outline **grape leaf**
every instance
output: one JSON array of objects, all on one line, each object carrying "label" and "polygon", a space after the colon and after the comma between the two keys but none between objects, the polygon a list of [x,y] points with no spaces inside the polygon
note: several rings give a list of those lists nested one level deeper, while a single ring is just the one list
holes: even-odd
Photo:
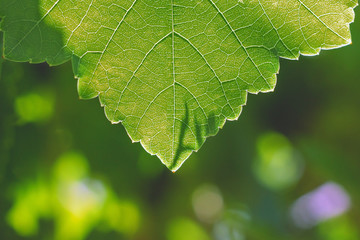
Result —
[{"label": "grape leaf", "polygon": [[71,59],[75,75],[78,80],[78,91],[81,98],[87,99],[98,97],[108,119],[113,123],[122,123],[133,142],[139,141],[149,153],[156,154],[170,170],[176,171],[193,151],[198,150],[208,136],[215,135],[227,120],[236,120],[240,114],[248,93],[268,92],[274,89],[279,68],[279,57],[296,60],[300,54],[315,55],[322,49],[335,48],[349,44],[351,40],[349,26],[354,19],[354,8],[358,2],[354,0],[77,0],[0,0],[0,14],[3,18],[1,28],[4,33],[4,57],[10,60],[37,63],[46,61],[51,65],[58,65]]}]

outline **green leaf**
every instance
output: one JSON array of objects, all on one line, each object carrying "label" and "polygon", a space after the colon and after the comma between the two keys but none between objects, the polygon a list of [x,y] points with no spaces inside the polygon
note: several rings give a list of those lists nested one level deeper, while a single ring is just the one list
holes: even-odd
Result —
[{"label": "green leaf", "polygon": [[132,0],[80,0],[75,2],[68,0],[0,0],[0,15],[4,17],[1,27],[4,34],[4,54],[7,59],[37,63],[45,61],[52,65],[57,65],[72,59],[74,73],[78,81],[78,91],[81,98],[90,99],[98,96],[108,119],[113,123],[122,122],[132,141],[140,142],[149,153],[156,154],[169,169],[176,171],[193,151],[198,150],[208,136],[215,135],[227,120],[236,120],[246,102],[247,93],[269,92],[274,89],[279,68],[279,57],[297,59],[300,54],[315,55],[322,49],[336,48],[350,43],[349,25],[354,19],[353,9],[358,3],[354,0]]}]

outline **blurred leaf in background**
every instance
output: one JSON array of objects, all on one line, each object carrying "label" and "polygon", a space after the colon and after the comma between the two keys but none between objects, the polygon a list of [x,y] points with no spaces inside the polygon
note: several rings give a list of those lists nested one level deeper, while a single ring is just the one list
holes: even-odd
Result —
[{"label": "blurred leaf in background", "polygon": [[254,162],[254,172],[259,181],[268,188],[274,190],[282,190],[296,183],[302,174],[302,159],[292,146],[290,142],[286,139],[286,137],[278,133],[265,133],[256,141],[258,158]]},{"label": "blurred leaf in background", "polygon": [[101,225],[103,231],[116,231],[129,238],[137,231],[141,217],[138,207],[134,202],[127,200],[119,200],[108,185],[99,179],[90,177],[89,169],[86,158],[81,154],[74,152],[68,152],[58,158],[50,174],[39,170],[41,175],[35,180],[29,180],[13,188],[14,194],[14,204],[7,214],[7,221],[15,230],[20,236],[36,236],[40,230],[38,224],[41,218],[54,220],[54,239],[72,239],[80,240],[85,239],[91,230],[98,225]]}]

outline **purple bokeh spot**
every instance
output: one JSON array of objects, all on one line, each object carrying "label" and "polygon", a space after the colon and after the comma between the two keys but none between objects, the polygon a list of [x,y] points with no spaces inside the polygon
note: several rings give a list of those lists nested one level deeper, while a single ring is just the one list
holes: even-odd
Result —
[{"label": "purple bokeh spot", "polygon": [[350,207],[351,203],[349,195],[346,192],[341,186],[337,184],[332,182],[328,182],[311,192],[299,198],[294,204],[291,209],[291,215],[295,223],[299,227],[304,228],[308,228],[313,226],[320,222],[340,215],[347,211]]}]

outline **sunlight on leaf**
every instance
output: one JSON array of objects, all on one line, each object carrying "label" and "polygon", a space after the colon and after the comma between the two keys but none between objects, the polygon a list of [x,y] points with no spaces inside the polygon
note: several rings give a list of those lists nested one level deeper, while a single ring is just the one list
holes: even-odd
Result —
[{"label": "sunlight on leaf", "polygon": [[132,141],[141,143],[148,152],[158,156],[170,170],[176,171],[191,154],[202,146],[208,136],[214,136],[227,120],[237,120],[246,101],[247,94],[273,91],[279,69],[279,57],[296,60],[301,55],[316,55],[323,49],[337,48],[351,43],[349,25],[354,19],[353,9],[358,3],[354,0],[333,0],[329,1],[295,0],[268,1],[260,0],[201,0],[197,1],[167,0],[158,1],[148,0],[104,1],[79,0],[74,8],[72,1],[18,0],[0,0],[0,16],[5,16],[1,25],[4,36],[4,56],[8,59],[18,61],[41,62],[46,61],[51,65],[57,65],[72,59],[74,73],[78,81],[78,90],[80,97],[86,99],[98,97],[108,119],[113,123],[122,123]]}]

